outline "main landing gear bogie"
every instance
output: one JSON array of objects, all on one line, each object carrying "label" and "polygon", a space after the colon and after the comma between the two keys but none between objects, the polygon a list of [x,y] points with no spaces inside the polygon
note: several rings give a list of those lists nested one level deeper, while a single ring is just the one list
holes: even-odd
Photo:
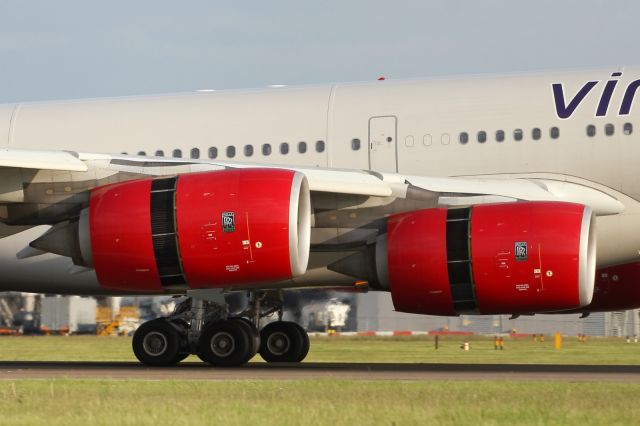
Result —
[{"label": "main landing gear bogie", "polygon": [[[191,354],[195,354],[203,361],[219,367],[240,366],[250,361],[258,352],[266,362],[301,362],[306,356],[309,350],[309,339],[305,330],[296,323],[283,321],[281,307],[269,309],[264,314],[260,310],[260,302],[256,303],[251,310],[243,312],[244,316],[228,316],[220,303],[197,301],[190,298],[176,307],[174,314],[146,322],[135,332],[132,344],[134,353],[141,363],[151,366],[168,366],[177,364]],[[259,331],[255,324],[260,322],[255,319],[267,316],[275,312],[279,313],[279,320],[268,324]]]}]

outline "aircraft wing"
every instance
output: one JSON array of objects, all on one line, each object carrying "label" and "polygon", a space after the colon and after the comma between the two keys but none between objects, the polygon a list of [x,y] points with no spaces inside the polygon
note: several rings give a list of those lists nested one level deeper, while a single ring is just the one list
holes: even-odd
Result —
[{"label": "aircraft wing", "polygon": [[[624,205],[620,200],[617,191],[569,176],[544,174],[445,177],[431,176],[414,176],[401,174],[316,167],[296,167],[285,165],[271,165],[218,161],[84,153],[65,151],[28,150],[9,148],[0,149],[0,170],[4,170],[4,176],[11,170],[27,169],[35,172],[39,179],[61,183],[74,183],[74,188],[82,189],[82,181],[91,182],[90,187],[96,186],[96,177],[104,177],[109,183],[145,176],[158,176],[229,169],[256,168],[271,168],[295,170],[306,175],[311,192],[347,194],[372,197],[419,198],[432,198],[440,205],[470,205],[523,200],[530,201],[561,201],[572,202],[591,206],[597,215],[621,214],[624,210]],[[4,184],[0,184],[0,202],[19,202],[24,200],[16,194],[16,179],[8,178]]]}]

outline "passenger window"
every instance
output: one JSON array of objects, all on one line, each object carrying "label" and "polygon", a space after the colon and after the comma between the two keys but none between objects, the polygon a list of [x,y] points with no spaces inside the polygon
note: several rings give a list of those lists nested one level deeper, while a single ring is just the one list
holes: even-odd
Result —
[{"label": "passenger window", "polygon": [[214,159],[217,158],[218,154],[218,150],[217,147],[209,147],[208,152],[208,156],[210,159]]},{"label": "passenger window", "polygon": [[502,130],[497,130],[495,136],[497,142],[503,142],[505,139],[505,132]]},{"label": "passenger window", "polygon": [[303,154],[306,153],[307,149],[307,145],[306,142],[302,141],[298,143],[298,152]]},{"label": "passenger window", "polygon": [[431,146],[432,144],[432,138],[431,134],[427,134],[423,136],[423,145],[426,146]]},{"label": "passenger window", "polygon": [[280,144],[280,153],[284,155],[288,154],[289,152],[289,147],[288,143],[285,142]]},{"label": "passenger window", "polygon": [[625,123],[623,129],[623,133],[626,135],[631,135],[633,132],[633,127],[632,123]]},{"label": "passenger window", "polygon": [[244,154],[246,157],[250,157],[253,155],[254,151],[254,147],[251,145],[245,145],[244,148]]},{"label": "passenger window", "polygon": [[272,150],[272,148],[270,144],[263,144],[262,147],[262,153],[264,156],[268,156],[271,154]]},{"label": "passenger window", "polygon": [[174,158],[182,158],[182,151],[179,149],[174,149],[172,153]]},{"label": "passenger window", "polygon": [[459,141],[461,144],[465,144],[468,143],[468,138],[469,140],[468,134],[467,132],[463,132],[459,134]]},{"label": "passenger window", "polygon": [[477,135],[477,141],[480,143],[485,143],[487,139],[487,135],[485,131],[479,131]]},{"label": "passenger window", "polygon": [[450,135],[447,133],[443,133],[441,136],[441,144],[444,145],[449,145],[450,143]]},{"label": "passenger window", "polygon": [[226,149],[226,154],[228,158],[234,158],[236,154],[236,150],[235,146],[228,146]]},{"label": "passenger window", "polygon": [[539,128],[536,128],[532,129],[532,139],[535,140],[539,140],[541,137],[541,131]]},{"label": "passenger window", "polygon": [[351,142],[351,146],[352,150],[356,151],[360,149],[361,145],[361,143],[360,139],[353,139]]},{"label": "passenger window", "polygon": [[164,157],[164,151],[162,150],[158,150],[156,151],[155,152],[155,156],[162,157]]},{"label": "passenger window", "polygon": [[325,142],[321,140],[318,140],[316,143],[316,150],[319,154],[320,153],[325,151]]},{"label": "passenger window", "polygon": [[605,133],[607,136],[611,136],[614,135],[614,125],[610,123],[609,123],[605,125]]},{"label": "passenger window", "polygon": [[197,148],[192,148],[190,154],[192,159],[199,159],[200,157],[200,150]]},{"label": "passenger window", "polygon": [[559,136],[559,128],[557,127],[552,127],[550,130],[550,137],[553,139],[557,139]]},{"label": "passenger window", "polygon": [[593,125],[588,125],[586,129],[587,136],[591,137],[595,136],[596,132],[596,127]]},{"label": "passenger window", "polygon": [[139,151],[137,154],[137,155],[142,156],[146,156],[146,152],[144,151]]},{"label": "passenger window", "polygon": [[517,141],[522,141],[523,139],[523,130],[521,129],[515,129],[514,132],[514,140]]}]

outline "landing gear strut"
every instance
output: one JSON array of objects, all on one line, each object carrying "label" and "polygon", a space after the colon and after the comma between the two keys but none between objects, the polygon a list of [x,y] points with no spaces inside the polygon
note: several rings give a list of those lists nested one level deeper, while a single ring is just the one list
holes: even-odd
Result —
[{"label": "landing gear strut", "polygon": [[[195,354],[202,360],[216,366],[226,367],[243,365],[258,353],[268,362],[301,362],[306,356],[309,350],[309,339],[305,330],[296,323],[282,321],[282,299],[279,293],[272,294],[252,292],[248,309],[236,315],[230,315],[221,290],[211,291],[191,291],[170,316],[146,322],[135,332],[132,345],[134,353],[141,363],[152,366],[165,366],[174,365],[186,358],[190,354]],[[260,319],[274,314],[278,314],[278,321],[268,323],[260,332]]]}]

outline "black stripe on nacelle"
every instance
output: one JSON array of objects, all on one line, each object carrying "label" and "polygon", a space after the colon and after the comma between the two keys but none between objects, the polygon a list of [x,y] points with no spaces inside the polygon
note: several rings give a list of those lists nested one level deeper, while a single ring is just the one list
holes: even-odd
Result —
[{"label": "black stripe on nacelle", "polygon": [[477,306],[474,289],[473,282],[470,246],[470,233],[471,209],[467,208],[461,208],[459,209],[449,209],[447,213],[446,234],[447,263],[450,286],[454,309],[457,313],[471,312],[475,310]]},{"label": "black stripe on nacelle", "polygon": [[175,196],[177,177],[157,179],[152,180],[150,205],[152,237],[155,259],[161,283],[166,290],[182,289],[186,288],[186,280],[183,274],[176,229],[175,210]]}]

